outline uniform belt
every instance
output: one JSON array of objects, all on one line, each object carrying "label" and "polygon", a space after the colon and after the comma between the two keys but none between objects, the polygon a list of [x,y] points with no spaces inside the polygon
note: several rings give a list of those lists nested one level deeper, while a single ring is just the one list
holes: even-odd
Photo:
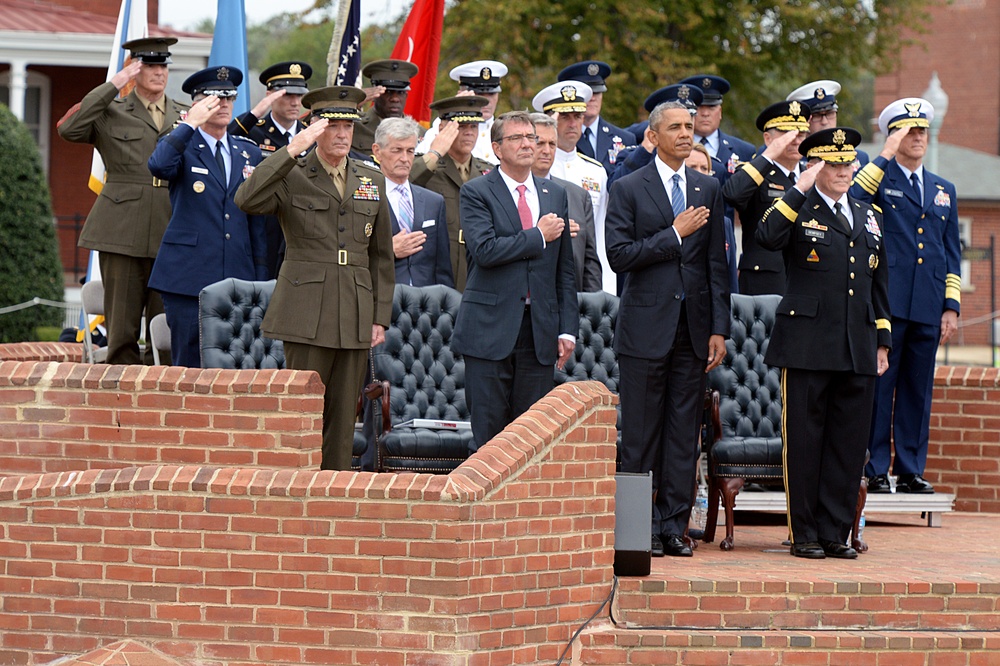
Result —
[{"label": "uniform belt", "polygon": [[296,251],[289,249],[285,260],[294,261],[299,261],[323,263],[327,264],[334,263],[341,265],[347,265],[365,268],[369,267],[369,258],[367,253],[341,249],[336,251],[310,250]]},{"label": "uniform belt", "polygon": [[106,182],[111,183],[144,184],[150,184],[154,187],[168,187],[169,182],[149,175],[144,176],[124,174],[108,174]]}]

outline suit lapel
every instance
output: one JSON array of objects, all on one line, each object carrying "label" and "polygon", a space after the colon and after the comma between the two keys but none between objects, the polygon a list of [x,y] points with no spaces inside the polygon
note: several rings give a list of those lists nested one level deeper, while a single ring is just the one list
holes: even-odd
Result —
[{"label": "suit lapel", "polygon": [[[156,131],[159,131],[148,110],[143,103],[138,97],[134,89],[127,97],[127,110],[147,124]],[[165,117],[164,122],[164,127],[167,127],[167,122]]]},{"label": "suit lapel", "polygon": [[867,222],[863,207],[860,203],[852,197],[848,196],[849,207],[852,212],[853,222],[853,229],[851,230],[850,237],[853,240],[857,240],[861,235],[865,227]]},{"label": "suit lapel", "polygon": [[243,170],[249,161],[249,154],[240,146],[231,137],[227,135],[226,139],[230,146],[231,166],[228,191],[235,190],[241,182]]},{"label": "suit lapel", "polygon": [[[460,188],[464,184],[458,166],[450,156],[446,156],[446,161],[444,171],[444,175],[454,182],[455,185]],[[471,165],[470,163],[470,179],[471,177]]]},{"label": "suit lapel", "polygon": [[693,206],[707,206],[712,202],[706,201],[706,194],[703,187],[703,183],[698,180],[693,174],[698,173],[684,167],[685,171],[686,189],[686,204],[685,208]]},{"label": "suit lapel", "polygon": [[185,110],[171,99],[166,98],[163,126],[159,134],[162,136],[170,132],[174,125],[180,121],[182,112]]},{"label": "suit lapel", "polygon": [[508,224],[516,233],[522,230],[520,219],[514,200],[504,181],[498,171],[495,170],[486,176],[489,180],[490,191],[500,204],[502,210],[506,213]]},{"label": "suit lapel", "polygon": [[200,132],[197,128],[196,131],[196,148],[198,156],[204,166],[212,175],[223,190],[227,190],[227,185],[224,173],[220,173],[218,165],[215,160],[214,153],[214,141],[211,145]]},{"label": "suit lapel", "polygon": [[[340,205],[343,199],[338,192],[331,176],[326,172],[315,151],[311,151],[308,156],[306,165],[308,177],[312,180],[315,185],[328,194]],[[345,194],[344,198],[348,198],[348,186],[345,186]],[[347,182],[350,182],[349,173]]]},{"label": "suit lapel", "polygon": [[410,188],[411,194],[411,200],[413,208],[413,223],[412,228],[414,231],[419,230],[423,227],[424,217],[423,211],[424,201],[423,197],[419,195],[415,187],[411,184]]},{"label": "suit lapel", "polygon": [[[892,167],[885,176],[889,177],[892,188],[903,192],[905,197],[913,204],[922,210],[923,206],[909,179],[904,174],[895,159],[891,162]],[[926,195],[926,182],[924,189]]]},{"label": "suit lapel", "polygon": [[669,198],[657,171],[654,156],[654,161],[649,163],[644,169],[643,176],[645,183],[645,188],[652,202],[662,202],[656,206],[667,225],[670,226],[674,218]]}]

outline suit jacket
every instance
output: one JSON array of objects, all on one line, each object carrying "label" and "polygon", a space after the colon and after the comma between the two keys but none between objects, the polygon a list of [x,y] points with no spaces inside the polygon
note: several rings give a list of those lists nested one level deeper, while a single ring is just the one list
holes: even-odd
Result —
[{"label": "suit jacket", "polygon": [[154,176],[170,181],[169,189],[172,215],[149,279],[149,286],[158,291],[196,297],[205,286],[229,277],[247,280],[267,280],[265,223],[261,217],[247,215],[235,205],[233,198],[237,189],[261,160],[260,152],[252,141],[243,137],[227,136],[230,149],[231,167],[229,180],[219,169],[213,153],[214,145],[209,145],[198,130],[186,124],[182,124],[159,143],[148,162],[149,170]]},{"label": "suit jacket", "polygon": [[124,98],[118,98],[118,89],[109,81],[97,87],[85,96],[78,111],[67,119],[58,129],[60,136],[72,142],[93,144],[101,154],[107,171],[106,183],[91,210],[80,236],[79,245],[86,248],[136,257],[155,258],[171,215],[167,184],[154,178],[147,168],[147,162],[156,147],[158,138],[167,135],[176,125],[189,106],[165,97],[165,112],[162,130],[158,130],[149,113],[134,91]]},{"label": "suit jacket", "polygon": [[[420,287],[438,284],[454,287],[449,250],[449,242],[444,198],[440,195],[424,188],[411,184],[413,211],[414,217],[412,231],[423,231],[427,237],[420,251],[408,257],[395,260],[395,282]],[[395,213],[390,205],[392,235],[399,233],[400,227]],[[387,187],[391,189],[394,185],[390,182]]]},{"label": "suit jacket", "polygon": [[278,215],[288,247],[261,330],[271,338],[329,348],[364,349],[370,347],[372,323],[388,327],[391,322],[394,273],[390,216],[382,173],[366,164],[347,157],[345,194],[341,197],[332,179],[323,168],[316,151],[294,158],[282,149],[264,160],[237,191],[235,203],[248,213]]},{"label": "suit jacket", "polygon": [[577,144],[577,151],[600,162],[610,176],[614,171],[618,156],[622,149],[636,145],[636,136],[627,130],[607,122],[603,117],[598,117],[596,135],[597,150],[595,154],[590,142],[581,136]]},{"label": "suit jacket", "polygon": [[739,262],[739,270],[748,273],[779,273],[783,277],[785,272],[784,257],[780,251],[769,251],[760,246],[756,237],[757,226],[767,210],[793,187],[791,179],[761,154],[752,160],[741,165],[728,179],[722,190],[724,198],[739,215],[742,229],[742,255]]},{"label": "suit jacket", "polygon": [[884,219],[885,241],[890,276],[889,297],[892,316],[929,325],[939,325],[944,309],[960,312],[961,286],[961,250],[956,191],[954,184],[923,168],[923,200],[920,199],[894,159],[889,161],[879,156],[858,173],[852,186],[851,195],[880,207]]},{"label": "suit jacket", "polygon": [[[240,116],[233,119],[228,128],[230,134],[247,137],[256,143],[265,157],[280,148],[286,147],[288,143],[284,130],[275,124],[269,112],[264,118],[258,119],[250,110]],[[296,120],[296,133],[306,128],[305,124]]]},{"label": "suit jacket", "polygon": [[806,195],[793,188],[766,214],[756,232],[758,241],[764,248],[782,251],[786,259],[787,289],[780,303],[765,358],[767,365],[818,371],[841,371],[877,376],[877,350],[879,346],[891,347],[891,331],[888,294],[889,277],[883,240],[881,215],[870,205],[849,196],[854,230],[846,229],[813,187]]},{"label": "suit jacket", "polygon": [[714,335],[728,336],[730,328],[730,292],[725,250],[725,234],[722,200],[718,182],[712,177],[687,169],[686,202],[688,206],[707,206],[711,215],[705,225],[679,243],[673,227],[674,218],[669,200],[654,162],[617,181],[612,191],[606,226],[607,253],[612,269],[625,276],[614,343],[616,352],[640,358],[656,359],[665,357],[672,349],[682,306],[686,311],[694,352],[702,359],[707,358],[709,336]]},{"label": "suit jacket", "polygon": [[[482,178],[471,180],[462,187],[460,203],[462,224],[469,254],[468,280],[456,321],[452,345],[456,352],[488,360],[502,360],[513,352],[525,308],[525,299],[530,291],[531,305],[530,311],[536,357],[542,365],[554,365],[558,355],[558,336],[562,334],[577,336],[579,325],[571,242],[568,223],[561,237],[545,244],[538,228],[523,230],[516,205],[498,170],[493,170]],[[540,217],[551,212],[565,219],[569,216],[566,192],[560,185],[531,176],[538,193]]]},{"label": "suit jacket", "polygon": [[577,292],[594,292],[603,290],[602,269],[596,247],[596,234],[592,196],[577,184],[558,178],[551,178],[552,181],[562,186],[567,192],[569,217],[580,225],[580,230],[572,240],[574,264],[576,275],[575,283]]},{"label": "suit jacket", "polygon": [[[423,157],[416,158],[410,175],[410,182],[442,195],[445,200],[450,254],[455,287],[459,292],[464,291],[466,283],[468,260],[463,229],[460,220],[459,200],[461,187],[464,183],[457,165],[447,153],[439,161],[435,169],[429,169]],[[487,162],[472,156],[469,181],[491,171],[495,167]]]}]

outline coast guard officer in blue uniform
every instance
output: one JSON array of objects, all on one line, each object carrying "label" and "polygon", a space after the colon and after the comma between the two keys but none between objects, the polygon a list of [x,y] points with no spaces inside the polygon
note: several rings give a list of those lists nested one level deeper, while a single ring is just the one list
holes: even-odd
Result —
[{"label": "coast guard officer in blue uniform", "polygon": [[[831,80],[819,80],[805,84],[793,91],[786,97],[786,101],[798,101],[807,105],[810,111],[809,123],[810,127],[809,134],[825,129],[837,126],[839,108],[836,97],[840,92],[842,88],[838,82]],[[856,171],[871,161],[867,153],[856,149],[857,156],[854,165]],[[758,155],[763,150],[759,148]]]},{"label": "coast guard officer in blue uniform", "polygon": [[879,128],[887,137],[882,153],[857,173],[851,192],[856,197],[882,207],[890,278],[889,293],[892,318],[892,351],[888,373],[879,379],[869,448],[871,457],[866,469],[869,492],[891,492],[888,476],[891,442],[895,449],[893,472],[897,477],[896,492],[933,493],[933,486],[922,478],[927,454],[932,390],[936,349],[956,332],[961,299],[960,244],[956,190],[954,184],[926,170],[922,163],[934,110],[930,103],[921,98],[905,98],[888,105],[879,116]]},{"label": "coast guard officer in blue uniform", "polygon": [[[721,132],[723,96],[730,90],[730,83],[723,77],[699,74],[682,79],[680,83],[700,88],[703,96],[695,117],[694,140],[706,146],[713,159],[713,171],[722,186],[741,164],[752,159],[755,153],[754,145],[739,138]],[[727,214],[731,214],[727,206]]]},{"label": "coast guard officer in blue uniform", "polygon": [[609,177],[614,171],[619,153],[625,148],[636,145],[638,137],[629,131],[613,125],[600,116],[604,94],[607,90],[606,79],[612,74],[612,68],[607,63],[599,61],[584,61],[565,67],[557,76],[558,81],[579,81],[588,85],[594,93],[587,103],[587,108],[583,118],[583,133],[577,144],[577,151],[600,162],[604,167]]},{"label": "coast guard officer in blue uniform", "polygon": [[233,198],[237,189],[261,160],[261,154],[254,141],[227,133],[242,72],[234,67],[209,67],[190,76],[182,86],[183,91],[192,95],[194,103],[183,121],[159,142],[147,164],[152,175],[168,181],[172,213],[150,276],[149,287],[161,293],[171,336],[171,355],[173,365],[200,367],[198,295],[205,286],[229,277],[247,280],[266,279],[266,241],[263,220],[255,216],[248,216],[235,205]]}]

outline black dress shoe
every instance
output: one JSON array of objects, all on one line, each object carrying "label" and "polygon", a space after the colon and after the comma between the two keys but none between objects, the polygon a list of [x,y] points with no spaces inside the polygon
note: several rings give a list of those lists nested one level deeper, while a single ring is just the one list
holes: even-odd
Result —
[{"label": "black dress shoe", "polygon": [[857,551],[853,548],[843,543],[833,541],[821,540],[820,545],[825,555],[832,558],[849,559],[856,559],[858,555]]},{"label": "black dress shoe", "polygon": [[811,559],[821,559],[825,558],[826,554],[818,542],[806,542],[799,544],[791,544],[790,551],[793,556]]},{"label": "black dress shoe", "polygon": [[654,534],[651,537],[651,557],[664,557],[664,548],[663,544],[658,536]]},{"label": "black dress shoe", "polygon": [[919,474],[904,474],[897,477],[896,492],[922,494],[931,494],[935,492],[933,486],[928,482]]},{"label": "black dress shoe", "polygon": [[663,550],[664,554],[672,556],[690,557],[694,554],[691,549],[687,544],[681,535],[671,534],[662,534]]},{"label": "black dress shoe", "polygon": [[888,476],[889,475],[883,474],[867,478],[867,485],[868,493],[891,493],[891,488]]}]

